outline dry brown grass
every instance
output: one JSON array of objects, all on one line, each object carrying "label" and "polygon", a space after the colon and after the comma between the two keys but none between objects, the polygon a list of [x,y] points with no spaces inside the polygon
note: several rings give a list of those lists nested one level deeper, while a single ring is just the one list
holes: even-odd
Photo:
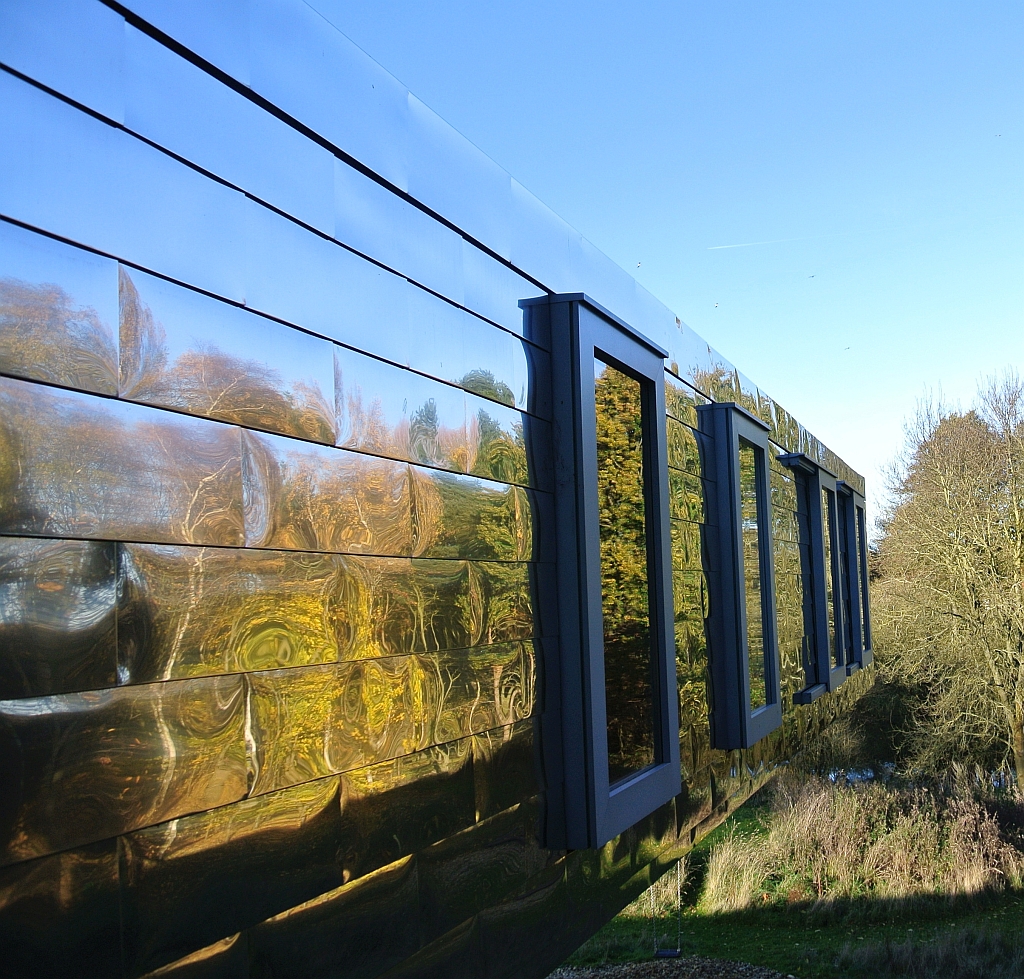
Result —
[{"label": "dry brown grass", "polygon": [[761,906],[805,903],[822,912],[830,905],[852,901],[881,910],[922,897],[968,898],[1012,886],[1019,887],[1024,879],[1024,855],[1002,837],[998,823],[981,798],[980,781],[959,770],[947,782],[927,789],[894,787],[876,783],[852,786],[818,779],[781,779],[775,786],[773,804],[761,834],[727,836],[712,849],[698,906],[706,913],[721,913]]}]

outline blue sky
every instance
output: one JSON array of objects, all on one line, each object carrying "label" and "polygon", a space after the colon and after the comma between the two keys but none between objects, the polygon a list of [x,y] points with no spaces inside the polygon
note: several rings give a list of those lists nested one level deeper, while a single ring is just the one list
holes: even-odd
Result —
[{"label": "blue sky", "polygon": [[631,3],[437,0],[311,0],[312,5],[424,101],[629,272],[869,479],[869,497],[881,490],[880,471],[901,445],[903,421],[929,389],[969,404],[983,375],[1024,364],[1024,5],[1017,2]]}]

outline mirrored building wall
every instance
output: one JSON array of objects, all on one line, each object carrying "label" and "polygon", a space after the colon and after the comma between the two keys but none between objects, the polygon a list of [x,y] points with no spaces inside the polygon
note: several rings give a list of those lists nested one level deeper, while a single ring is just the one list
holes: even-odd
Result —
[{"label": "mirrored building wall", "polygon": [[[542,976],[659,875],[871,682],[868,669],[810,705],[792,705],[809,663],[807,514],[781,453],[803,452],[863,495],[863,480],[657,301],[448,126],[301,0],[130,0],[13,0],[0,8],[0,584],[0,944],[9,976]],[[583,291],[669,352],[665,381],[682,793],[598,850],[549,850],[545,818],[563,775],[542,746],[553,737],[557,691],[545,669],[558,633],[558,603],[539,583],[553,563],[550,338],[523,316],[520,299]],[[703,547],[711,481],[697,406],[735,401],[767,423],[783,724],[751,748],[727,752],[709,748],[706,621],[716,573]]]}]

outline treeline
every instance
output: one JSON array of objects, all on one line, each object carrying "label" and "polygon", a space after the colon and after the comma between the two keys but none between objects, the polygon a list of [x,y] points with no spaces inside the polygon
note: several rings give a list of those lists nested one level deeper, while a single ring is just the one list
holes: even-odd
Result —
[{"label": "treeline", "polygon": [[933,400],[922,403],[907,426],[904,451],[890,471],[888,503],[879,520],[880,535],[871,554],[871,588],[875,643],[880,682],[845,729],[848,739],[842,747],[865,760],[886,755],[908,773],[938,774],[954,763],[978,764],[990,773],[1003,772],[1019,786],[1024,786],[1024,391],[1024,384],[1014,372],[986,381],[972,406],[961,410]]}]

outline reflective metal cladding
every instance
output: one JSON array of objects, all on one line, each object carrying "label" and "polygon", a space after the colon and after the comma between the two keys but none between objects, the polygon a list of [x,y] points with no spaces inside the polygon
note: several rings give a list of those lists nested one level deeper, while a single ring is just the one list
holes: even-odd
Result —
[{"label": "reflective metal cladding", "polygon": [[[856,671],[836,694],[795,706],[814,654],[809,508],[780,453],[804,452],[862,494],[864,481],[768,396],[300,0],[199,5],[40,0],[0,5],[0,517],[0,974],[21,977],[481,976],[544,975],[648,884],[870,683],[870,670]],[[565,382],[551,375],[552,328],[541,303],[525,316],[519,301],[566,290],[586,291],[669,353],[664,372],[673,600],[683,793],[597,850],[548,850],[564,765],[550,732],[559,728],[560,592],[553,586],[555,489],[552,410]],[[784,725],[750,748],[727,753],[710,748],[707,621],[716,599],[714,438],[698,430],[698,407],[733,400],[769,425],[770,518],[755,528],[771,538]],[[637,484],[626,494],[633,538],[603,526],[606,634],[613,639],[645,619],[646,604],[620,609],[615,590],[649,548]],[[632,686],[625,653],[606,698],[620,741],[616,773],[631,774],[651,761],[643,678]],[[604,489],[636,482],[639,456],[604,445]],[[610,399],[607,429],[630,426],[628,399]]]}]

